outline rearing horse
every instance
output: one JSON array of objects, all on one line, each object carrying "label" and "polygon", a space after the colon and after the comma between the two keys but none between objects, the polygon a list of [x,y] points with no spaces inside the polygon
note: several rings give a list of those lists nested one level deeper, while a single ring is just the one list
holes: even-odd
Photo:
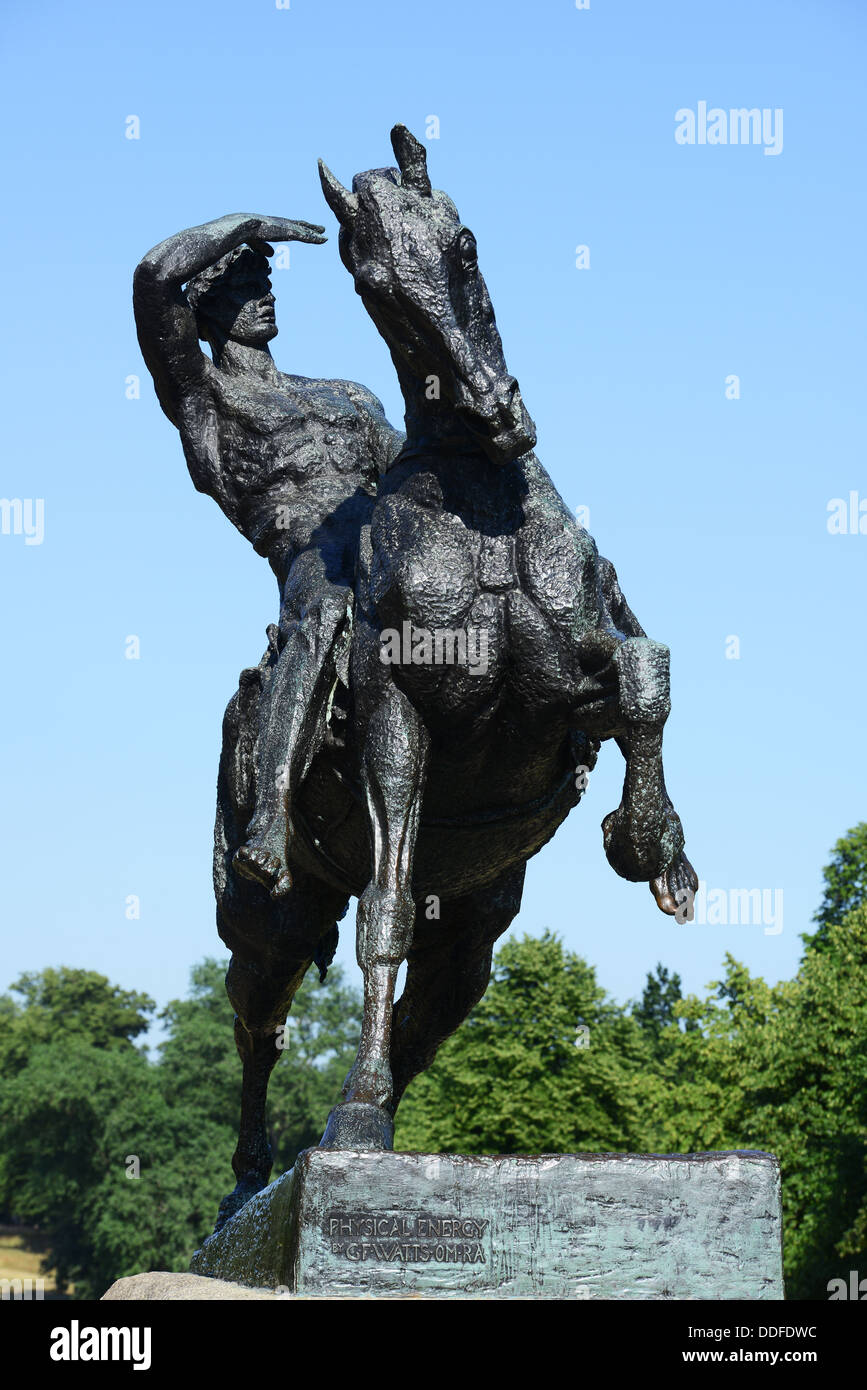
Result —
[{"label": "rearing horse", "polygon": [[[423,147],[400,125],[391,134],[399,167],[357,175],[351,193],[321,166],[324,195],[341,223],[340,252],[367,309],[389,346],[406,402],[407,443],[381,482],[370,520],[348,539],[358,550],[354,605],[332,664],[326,726],[293,804],[286,858],[292,889],[278,899],[237,871],[235,853],[246,841],[264,771],[262,705],[278,660],[276,629],[260,665],[245,671],[225,715],[219,778],[214,869],[219,934],[233,952],[227,980],[243,1071],[241,1123],[233,1163],[238,1185],[221,1205],[218,1227],[268,1181],[272,1164],[266,1125],[267,1080],[280,1054],[276,1037],[310,964],[327,967],[350,896],[358,895],[358,958],[364,974],[364,1022],[358,1057],[321,1142],[345,1148],[390,1147],[399,1098],[485,993],[494,945],[519,911],[526,861],[548,841],[580,798],[603,739],[615,738],[627,760],[622,802],[602,823],[607,857],[619,875],[649,883],[660,908],[671,915],[698,881],[683,853],[682,829],[664,788],[661,732],[669,710],[667,649],[647,638],[621,593],[614,570],[575,521],[532,451],[536,433],[506,364],[472,237],[447,195],[430,188]],[[485,634],[486,662],[449,662],[430,635],[466,636]],[[410,635],[410,661],[386,664],[383,630]],[[404,994],[392,1003],[397,970],[407,960]]]},{"label": "rearing horse", "polygon": [[[351,193],[320,163],[323,191],[340,224],[339,251],[366,309],[390,349],[406,404],[407,443],[381,482],[371,524],[362,529],[350,663],[349,746],[367,813],[371,875],[358,907],[357,950],[364,977],[364,1022],[358,1056],[322,1143],[347,1147],[388,1143],[388,1123],[407,1079],[406,1038],[417,1035],[411,1071],[430,1064],[438,1041],[453,1030],[485,990],[485,965],[462,978],[468,943],[489,969],[491,943],[517,912],[526,860],[549,839],[574,803],[602,740],[615,738],[627,761],[622,802],[602,823],[607,858],[622,877],[650,883],[660,909],[671,914],[697,882],[662,775],[662,732],[669,710],[668,649],[646,637],[621,594],[614,571],[570,513],[534,453],[535,429],[506,363],[473,237],[447,195],[430,187],[424,147],[401,125],[391,137],[399,167],[356,175]],[[485,634],[487,667],[436,660],[431,634]],[[412,650],[386,662],[384,631],[403,634]],[[393,1007],[397,971],[409,959],[406,993]],[[440,920],[427,921],[422,909],[431,896],[444,907]]]}]

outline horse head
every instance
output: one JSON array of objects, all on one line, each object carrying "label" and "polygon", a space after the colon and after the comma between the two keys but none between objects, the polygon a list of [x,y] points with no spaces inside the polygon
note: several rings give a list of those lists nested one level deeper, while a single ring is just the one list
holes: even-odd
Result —
[{"label": "horse head", "polygon": [[427,171],[425,149],[404,125],[396,125],[390,135],[399,168],[376,169],[355,175],[350,193],[320,160],[320,176],[326,200],[340,222],[339,251],[366,308],[389,347],[402,383],[408,379],[427,384],[428,398],[443,400],[492,461],[505,464],[534,448],[536,431],[523,403],[517,381],[508,372],[488,290],[479,269],[475,236],[462,222],[453,201],[443,192],[432,188]]}]

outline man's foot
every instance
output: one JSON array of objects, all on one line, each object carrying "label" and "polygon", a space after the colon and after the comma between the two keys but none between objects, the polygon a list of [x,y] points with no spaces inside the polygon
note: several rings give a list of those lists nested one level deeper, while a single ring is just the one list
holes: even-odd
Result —
[{"label": "man's foot", "polygon": [[680,921],[693,920],[690,910],[699,885],[699,879],[693,867],[682,852],[661,875],[650,882],[649,886],[660,910],[668,915],[674,916]]},{"label": "man's foot", "polygon": [[257,882],[267,889],[274,900],[285,897],[292,888],[292,879],[285,861],[286,827],[285,821],[280,820],[272,823],[264,833],[254,835],[236,851],[233,857],[233,864],[238,873],[251,880]]}]

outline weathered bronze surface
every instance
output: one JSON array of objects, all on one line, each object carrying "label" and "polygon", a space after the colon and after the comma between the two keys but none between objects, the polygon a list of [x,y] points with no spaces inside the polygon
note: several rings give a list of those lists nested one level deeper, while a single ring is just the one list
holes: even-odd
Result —
[{"label": "weathered bronze surface", "polygon": [[783,1297],[779,1165],[771,1155],[756,1152],[712,1153],[679,1156],[602,1154],[479,1156],[334,1152],[312,1149],[300,1154],[294,1169],[256,1196],[194,1255],[191,1270],[199,1275],[302,1295],[395,1297],[411,1294],[443,1298],[664,1300],[668,1299],[763,1300]]},{"label": "weathered bronze surface", "polygon": [[[526,861],[547,842],[580,799],[602,741],[615,739],[626,761],[622,801],[603,821],[604,851],[617,874],[649,884],[660,909],[673,915],[698,885],[662,775],[662,729],[669,712],[668,649],[645,635],[592,538],[573,518],[535,454],[535,429],[506,363],[473,237],[447,195],[430,187],[424,148],[403,126],[391,132],[397,166],[356,175],[350,192],[320,165],[323,192],[340,225],[339,252],[367,311],[390,349],[406,404],[406,437],[389,426],[378,399],[357,383],[314,380],[277,371],[268,346],[276,330],[268,270],[269,240],[323,241],[321,227],[276,217],[231,215],[171,237],[146,255],[135,273],[134,302],[140,341],[163,410],[179,431],[191,476],[270,563],[281,592],[280,612],[259,665],[244,671],[224,717],[214,861],[218,932],[233,954],[227,980],[244,1072],[235,1190],[222,1204],[217,1228],[268,1182],[272,1162],[264,1124],[267,1086],[290,1001],[311,964],[327,969],[350,897],[358,896],[357,952],[364,979],[364,1022],[357,1059],[322,1141],[326,1149],[389,1149],[399,1097],[482,996],[489,978],[493,945],[519,911]],[[408,961],[405,993],[393,1003],[397,971]]]}]

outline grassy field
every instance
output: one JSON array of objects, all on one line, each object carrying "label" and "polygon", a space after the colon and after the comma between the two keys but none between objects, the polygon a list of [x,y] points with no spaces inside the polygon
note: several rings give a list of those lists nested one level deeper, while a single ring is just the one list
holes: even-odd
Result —
[{"label": "grassy field", "polygon": [[29,1227],[0,1225],[0,1280],[44,1278],[44,1300],[56,1300],[74,1298],[72,1287],[64,1293],[58,1292],[52,1272],[42,1273],[42,1262],[47,1246],[47,1239],[37,1231]]}]

